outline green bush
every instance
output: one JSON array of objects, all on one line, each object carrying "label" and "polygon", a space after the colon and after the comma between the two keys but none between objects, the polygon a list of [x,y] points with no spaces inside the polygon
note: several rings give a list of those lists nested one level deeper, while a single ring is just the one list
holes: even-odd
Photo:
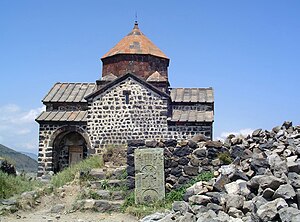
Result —
[{"label": "green bush", "polygon": [[224,164],[228,164],[232,163],[233,160],[232,159],[230,156],[231,155],[227,152],[222,152],[224,153],[219,153],[218,156],[219,160],[221,160]]},{"label": "green bush", "polygon": [[[76,164],[69,167],[58,173],[51,178],[51,184],[55,187],[60,187],[68,183],[73,181],[77,175],[81,172],[87,172],[94,168],[98,168],[103,167],[103,161],[101,156],[96,155],[83,160]],[[80,179],[85,179],[83,178],[87,176],[85,175]]]},{"label": "green bush", "polygon": [[38,187],[42,187],[42,184],[38,181],[34,180],[30,180],[24,176],[18,176],[8,175],[8,174],[1,171],[0,172],[0,199],[4,199],[12,197],[12,196],[20,194],[24,192],[33,190]]}]

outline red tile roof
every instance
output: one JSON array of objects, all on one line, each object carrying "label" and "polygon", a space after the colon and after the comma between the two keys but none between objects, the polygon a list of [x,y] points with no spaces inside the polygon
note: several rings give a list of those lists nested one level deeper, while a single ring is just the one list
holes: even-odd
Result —
[{"label": "red tile roof", "polygon": [[152,55],[163,58],[168,59],[168,57],[156,46],[151,42],[151,40],[146,37],[140,30],[137,23],[135,23],[133,30],[126,36],[120,41],[110,50],[102,57],[102,59],[108,57],[113,56],[119,54],[145,54]]}]

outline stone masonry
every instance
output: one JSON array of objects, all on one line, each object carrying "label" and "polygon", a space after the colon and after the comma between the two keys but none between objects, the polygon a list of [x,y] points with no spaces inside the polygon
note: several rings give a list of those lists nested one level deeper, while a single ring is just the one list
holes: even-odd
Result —
[{"label": "stone masonry", "polygon": [[[132,79],[128,78],[107,91],[103,94],[94,97],[92,101],[89,101],[89,106],[87,120],[87,129],[91,139],[91,141],[95,149],[99,149],[101,146],[111,144],[125,144],[128,139],[154,138],[158,136],[163,137],[166,132],[168,127],[167,123],[168,111],[168,98],[165,98],[144,87],[139,83]],[[123,92],[129,92],[129,98],[127,102]]]},{"label": "stone masonry", "polygon": [[170,88],[168,77],[168,68],[170,59],[141,32],[136,22],[131,32],[127,35],[101,58],[103,64],[102,76],[93,83],[56,83],[42,100],[47,109],[39,115],[36,120],[39,124],[39,161],[38,176],[46,175],[50,171],[57,172],[71,165],[76,163],[90,155],[101,153],[105,147],[119,145],[127,145],[128,140],[152,140],[189,139],[195,135],[202,134],[211,139],[213,134],[214,110],[214,96],[212,88]]}]

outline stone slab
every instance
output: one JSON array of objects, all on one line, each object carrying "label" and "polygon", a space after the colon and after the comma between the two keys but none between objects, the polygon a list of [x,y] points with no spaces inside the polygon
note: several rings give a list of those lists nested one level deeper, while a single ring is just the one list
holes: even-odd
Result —
[{"label": "stone slab", "polygon": [[143,204],[160,200],[163,200],[165,197],[165,192],[164,169],[164,148],[150,148],[148,149],[136,149],[135,152],[135,184],[135,200],[136,204]]}]

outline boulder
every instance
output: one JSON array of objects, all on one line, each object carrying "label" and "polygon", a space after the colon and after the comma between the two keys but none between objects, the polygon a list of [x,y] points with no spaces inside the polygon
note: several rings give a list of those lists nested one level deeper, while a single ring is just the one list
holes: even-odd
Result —
[{"label": "boulder", "polygon": [[295,189],[300,188],[300,175],[294,172],[290,172],[289,174],[288,172],[288,178],[291,184]]},{"label": "boulder", "polygon": [[280,185],[278,189],[275,192],[273,196],[274,199],[277,198],[290,199],[297,195],[296,194],[293,188],[290,184],[283,184],[285,185]]},{"label": "boulder", "polygon": [[206,157],[207,153],[207,149],[204,147],[202,148],[198,148],[193,151],[193,154],[199,158]]},{"label": "boulder", "polygon": [[243,207],[245,199],[245,197],[240,195],[226,195],[225,200],[226,198],[226,206],[227,208],[234,207],[238,209],[241,209]]},{"label": "boulder", "polygon": [[184,201],[175,201],[172,205],[172,207],[173,211],[177,212],[181,212],[179,213],[183,214],[187,213],[190,209],[190,207],[188,203]]},{"label": "boulder", "polygon": [[279,198],[272,201],[266,203],[262,205],[258,208],[257,213],[258,217],[264,222],[268,222],[273,220],[276,216],[277,215],[279,210],[285,207],[288,207],[288,205],[284,199],[280,198]]},{"label": "boulder", "polygon": [[225,191],[225,186],[224,188],[225,184],[226,184],[230,182],[230,180],[227,175],[220,174],[217,178],[215,183],[213,184],[213,188],[218,191]]},{"label": "boulder", "polygon": [[280,218],[282,222],[299,222],[300,220],[300,210],[297,209],[292,207],[286,207],[284,208],[283,208],[278,211],[279,215]]},{"label": "boulder", "polygon": [[233,217],[236,218],[242,218],[244,215],[242,211],[237,209],[238,208],[232,207],[230,207],[228,211],[228,215]]},{"label": "boulder", "polygon": [[64,211],[65,207],[65,205],[63,204],[58,204],[53,206],[52,206],[50,210],[51,213],[62,213]]},{"label": "boulder", "polygon": [[210,202],[211,202],[211,198],[207,196],[203,195],[194,195],[190,197],[189,198],[189,202],[193,204],[206,205]]}]

